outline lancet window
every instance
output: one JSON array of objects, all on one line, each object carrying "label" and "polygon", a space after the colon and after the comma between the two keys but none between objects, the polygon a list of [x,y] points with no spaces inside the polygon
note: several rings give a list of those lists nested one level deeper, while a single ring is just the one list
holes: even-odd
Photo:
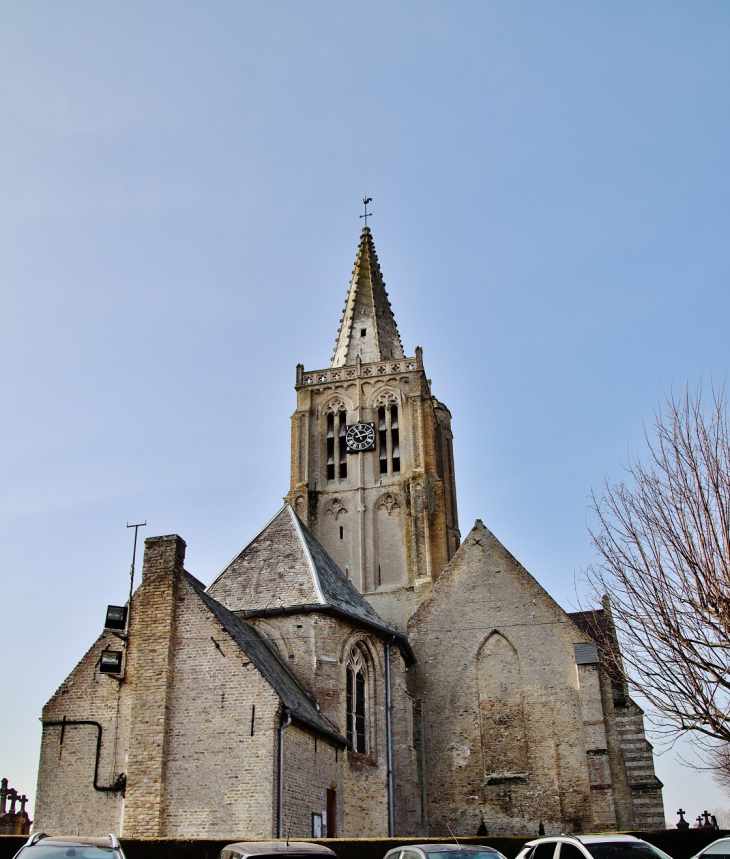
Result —
[{"label": "lancet window", "polygon": [[346,413],[344,404],[336,403],[328,409],[327,418],[327,480],[345,479],[347,475],[346,430]]},{"label": "lancet window", "polygon": [[361,754],[367,754],[369,750],[368,723],[369,712],[368,689],[368,671],[365,656],[360,646],[356,646],[351,651],[346,670],[346,698],[347,702],[346,733],[347,739],[351,742],[354,751]]},{"label": "lancet window", "polygon": [[400,452],[399,419],[398,407],[390,396],[386,402],[378,408],[378,444],[379,466],[380,474],[390,474],[400,472]]}]

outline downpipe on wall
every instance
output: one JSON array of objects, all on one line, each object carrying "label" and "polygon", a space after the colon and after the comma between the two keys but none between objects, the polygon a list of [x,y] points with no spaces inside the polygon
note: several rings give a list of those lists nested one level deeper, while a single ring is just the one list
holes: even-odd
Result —
[{"label": "downpipe on wall", "polygon": [[290,710],[285,708],[284,712],[287,720],[281,722],[279,729],[279,744],[277,804],[277,838],[283,838],[283,804],[284,792],[283,788],[284,770],[284,731],[292,724],[292,716]]},{"label": "downpipe on wall", "polygon": [[93,785],[95,790],[101,792],[106,792],[121,793],[124,797],[126,786],[126,773],[118,774],[113,784],[109,785],[100,785],[98,782],[98,775],[101,751],[103,727],[99,722],[90,720],[72,720],[64,716],[62,720],[42,721],[43,727],[57,726],[61,727],[60,745],[63,746],[66,728],[68,726],[90,726],[96,728],[97,733]]},{"label": "downpipe on wall", "polygon": [[387,781],[388,803],[388,837],[394,837],[394,800],[393,777],[392,754],[392,712],[391,689],[390,662],[390,651],[391,643],[395,641],[394,637],[385,643],[385,675],[386,697],[386,736],[387,758]]}]

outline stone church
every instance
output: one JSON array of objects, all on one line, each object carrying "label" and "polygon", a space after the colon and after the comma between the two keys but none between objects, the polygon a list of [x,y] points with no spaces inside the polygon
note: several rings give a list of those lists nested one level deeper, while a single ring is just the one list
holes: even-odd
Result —
[{"label": "stone church", "polygon": [[123,837],[245,838],[476,834],[483,822],[491,834],[536,834],[541,821],[547,833],[664,827],[661,790],[644,730],[643,715],[596,641],[595,629],[612,630],[610,606],[569,615],[479,520],[463,540],[459,529],[450,411],[432,393],[420,347],[406,357],[386,292],[369,227],[364,227],[331,365],[318,371],[296,367],[296,409],[292,417],[291,484],[284,505],[207,587],[184,568],[185,542],[177,535],[146,539],[141,583],[126,607],[110,607],[106,628],[44,708],[35,827],[48,832],[116,833]]}]

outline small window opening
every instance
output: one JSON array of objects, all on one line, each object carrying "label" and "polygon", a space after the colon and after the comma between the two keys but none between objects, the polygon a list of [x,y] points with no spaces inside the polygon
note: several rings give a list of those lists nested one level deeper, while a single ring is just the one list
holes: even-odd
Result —
[{"label": "small window opening", "polygon": [[360,330],[360,334],[361,338],[362,338],[366,337],[367,331],[367,329],[365,328],[361,328]]},{"label": "small window opening", "polygon": [[379,466],[381,475],[387,473],[387,435],[385,413],[385,408],[381,406],[378,410],[378,426],[379,448]]},{"label": "small window opening", "polygon": [[339,536],[340,540],[343,540],[344,536],[344,528],[345,527],[341,526],[339,528]]}]

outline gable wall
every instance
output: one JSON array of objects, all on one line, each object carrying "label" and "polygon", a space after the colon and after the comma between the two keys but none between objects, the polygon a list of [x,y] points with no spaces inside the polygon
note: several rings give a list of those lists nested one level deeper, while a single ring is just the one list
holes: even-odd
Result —
[{"label": "gable wall", "polygon": [[[126,799],[120,794],[93,790],[97,730],[92,726],[67,725],[64,730],[59,726],[46,726],[43,733],[35,819],[44,830],[94,835],[109,831],[121,836],[139,835],[234,838],[245,832],[251,837],[271,837],[274,832],[278,752],[279,698],[207,609],[182,575],[183,543],[177,536],[147,540],[143,580],[132,600],[132,624],[123,680],[99,674],[98,661],[103,648],[124,649],[124,643],[110,633],[102,634],[43,710],[43,721],[94,720],[103,726],[98,783],[108,786],[121,771],[127,774]],[[251,709],[256,704],[255,728],[251,737]],[[216,648],[211,638],[217,640],[226,657]]]},{"label": "gable wall", "polygon": [[[536,832],[541,819],[548,832],[616,827],[615,812],[604,771],[589,771],[588,757],[606,760],[606,742],[600,682],[587,670],[581,687],[572,645],[586,637],[493,536],[479,522],[410,623],[411,642],[419,662],[415,667],[413,692],[422,701],[426,800],[430,835],[445,835],[449,824],[458,835],[475,833],[482,815],[491,833]],[[486,639],[496,630],[503,638],[505,645],[484,657]],[[502,767],[495,759],[494,737],[489,736],[495,726],[509,736],[497,750],[503,757]],[[492,660],[480,674],[494,683],[480,688],[479,656]]]},{"label": "gable wall", "polygon": [[[97,731],[93,726],[51,726],[44,725],[41,746],[34,820],[35,831],[69,832],[92,836],[104,831],[119,834],[122,809],[122,794],[96,791],[93,786],[96,753]],[[117,709],[128,709],[128,697],[123,685],[113,678],[99,674],[97,664],[103,648],[120,649],[120,640],[110,633],[104,633],[96,641],[43,709],[42,721],[87,720],[99,722],[103,729],[98,784],[109,785],[117,774],[125,769],[124,756],[126,745],[115,741],[118,726]]]}]

